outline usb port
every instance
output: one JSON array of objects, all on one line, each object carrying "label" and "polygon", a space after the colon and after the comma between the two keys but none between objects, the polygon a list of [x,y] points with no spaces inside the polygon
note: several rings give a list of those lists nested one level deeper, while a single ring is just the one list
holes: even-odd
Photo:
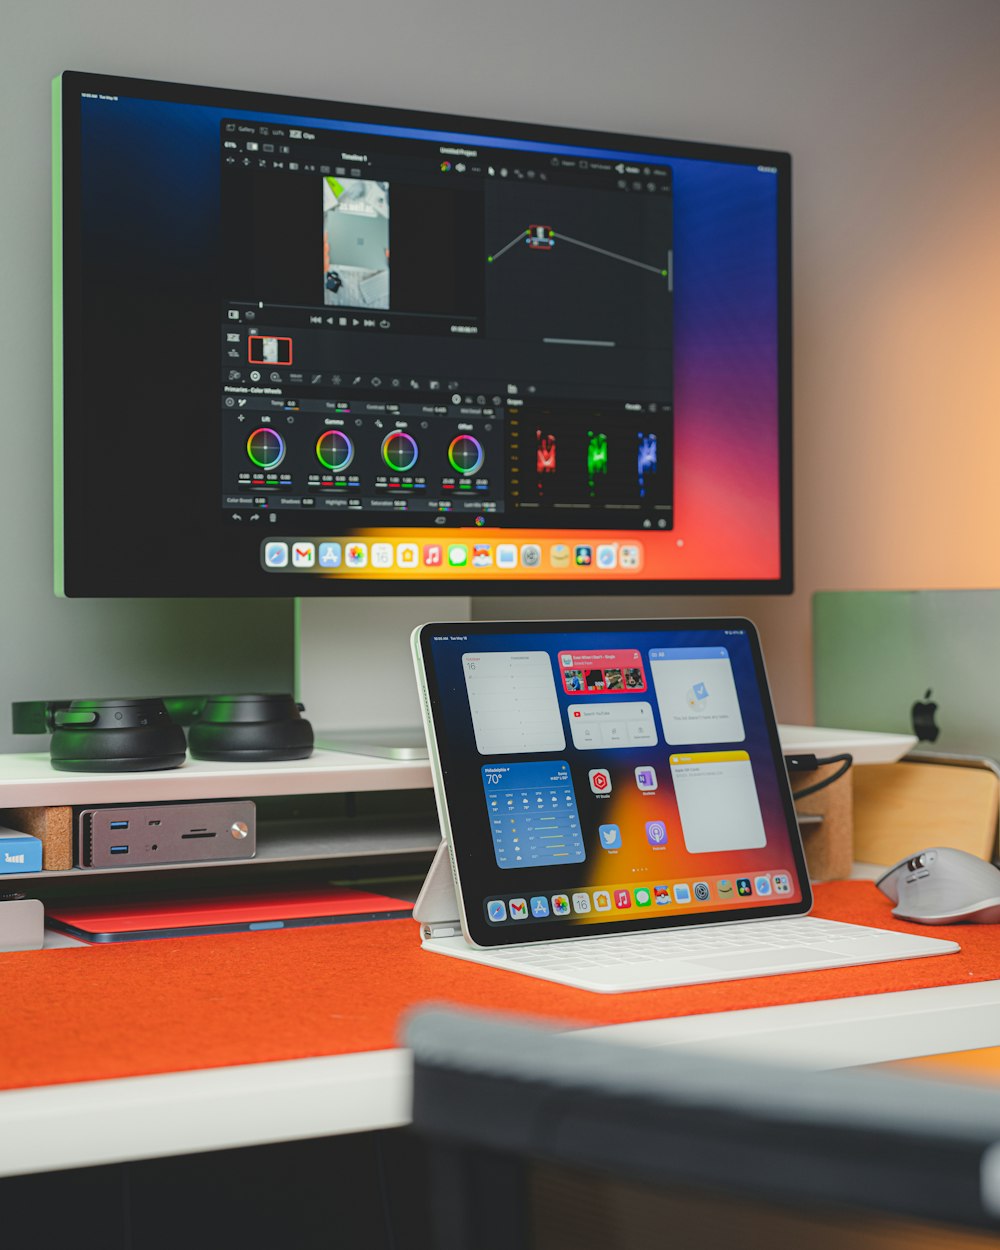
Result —
[{"label": "usb port", "polygon": [[128,845],[118,845],[110,847],[110,853],[113,855],[128,853],[129,847]]},{"label": "usb port", "polygon": [[124,829],[129,827],[129,821],[127,820],[110,821],[110,829],[114,830],[117,829]]}]

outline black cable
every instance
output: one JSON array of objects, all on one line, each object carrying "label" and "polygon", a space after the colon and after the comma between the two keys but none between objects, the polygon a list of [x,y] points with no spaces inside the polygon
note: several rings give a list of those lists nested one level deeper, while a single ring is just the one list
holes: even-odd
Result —
[{"label": "black cable", "polygon": [[793,799],[797,800],[818,792],[835,782],[845,775],[853,763],[853,756],[849,753],[842,753],[827,757],[819,758],[814,755],[798,755],[785,757],[786,768],[790,771],[806,771],[811,772],[821,767],[838,763],[842,766],[827,777],[800,790],[791,792]]}]

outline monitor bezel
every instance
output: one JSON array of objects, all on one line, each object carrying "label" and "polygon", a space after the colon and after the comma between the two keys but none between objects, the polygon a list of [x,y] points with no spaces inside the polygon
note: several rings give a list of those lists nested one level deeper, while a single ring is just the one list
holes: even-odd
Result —
[{"label": "monitor bezel", "polygon": [[[535,142],[544,128],[544,141],[558,145],[611,148],[687,159],[771,166],[777,170],[777,388],[778,574],[773,578],[635,579],[602,580],[599,587],[588,579],[512,578],[424,579],[274,578],[275,585],[256,591],[215,591],[213,598],[379,597],[405,595],[545,596],[602,594],[647,595],[791,594],[793,588],[791,192],[791,155],[782,151],[463,115],[317,100],[312,98],[66,70],[53,80],[53,335],[54,565],[56,594],[62,597],[133,597],[127,585],[94,589],[78,566],[69,570],[66,531],[72,519],[67,504],[64,429],[76,417],[82,361],[78,328],[83,302],[80,238],[81,94],[92,91],[193,105],[305,115],[323,119],[464,132]],[[155,597],[186,598],[194,592],[167,587]]]}]

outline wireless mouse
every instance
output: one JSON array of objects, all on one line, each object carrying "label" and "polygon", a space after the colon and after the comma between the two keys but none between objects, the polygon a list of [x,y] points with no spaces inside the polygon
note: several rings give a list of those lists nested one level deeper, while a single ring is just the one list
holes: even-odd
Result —
[{"label": "wireless mouse", "polygon": [[1000,923],[1000,869],[967,852],[953,848],[938,847],[928,849],[900,862],[878,879],[876,885],[895,905],[891,914],[898,918],[924,924],[939,925],[965,922],[984,923]]}]

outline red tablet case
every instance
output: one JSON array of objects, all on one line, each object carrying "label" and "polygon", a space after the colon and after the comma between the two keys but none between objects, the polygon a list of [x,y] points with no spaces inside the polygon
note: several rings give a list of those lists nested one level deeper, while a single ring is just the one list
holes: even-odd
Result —
[{"label": "red tablet case", "polygon": [[277,891],[238,896],[207,897],[134,902],[83,903],[71,901],[54,903],[46,909],[47,926],[91,943],[99,943],[339,923],[348,921],[396,918],[411,913],[412,903],[374,893],[345,887],[328,887]]}]

